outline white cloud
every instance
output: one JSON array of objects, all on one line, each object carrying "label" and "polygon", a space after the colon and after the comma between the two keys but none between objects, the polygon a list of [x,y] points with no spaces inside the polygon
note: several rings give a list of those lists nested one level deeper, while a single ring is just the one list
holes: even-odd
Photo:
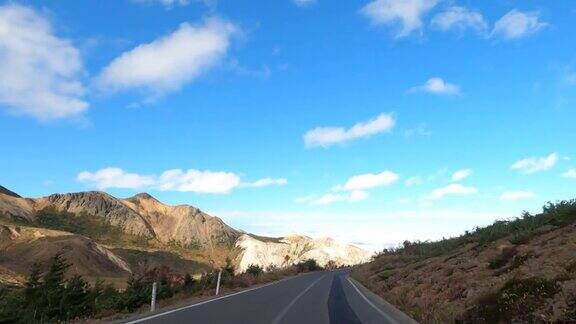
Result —
[{"label": "white cloud", "polygon": [[453,6],[435,16],[431,22],[433,26],[443,31],[447,31],[454,30],[459,32],[463,32],[467,29],[471,29],[481,34],[487,33],[488,25],[483,16],[479,11],[457,6]]},{"label": "white cloud", "polygon": [[368,198],[368,193],[366,190],[378,187],[391,185],[397,181],[399,177],[396,173],[389,171],[384,171],[378,174],[363,174],[351,177],[344,185],[338,185],[331,188],[332,192],[319,196],[313,195],[297,198],[295,202],[303,203],[307,203],[315,205],[326,205],[338,202],[355,202],[362,201]]},{"label": "white cloud", "polygon": [[177,30],[170,34],[146,44],[142,44],[133,49],[122,54],[111,62],[102,72],[96,82],[99,88],[105,91],[112,92],[136,89],[144,90],[153,98],[160,96],[168,92],[175,91],[192,81],[208,70],[212,68],[226,56],[232,37],[238,29],[232,23],[216,18],[211,18],[198,25],[183,23]]},{"label": "white cloud", "polygon": [[398,25],[400,27],[395,37],[404,37],[409,35],[415,31],[420,30],[422,26],[422,17],[437,4],[440,0],[374,0],[363,7],[360,12],[364,15],[375,25]]},{"label": "white cloud", "polygon": [[513,9],[497,21],[492,32],[492,36],[500,37],[506,39],[519,39],[533,34],[547,26],[547,23],[540,21],[539,14],[536,12],[523,12]]},{"label": "white cloud", "polygon": [[505,201],[512,201],[526,199],[531,199],[535,197],[536,196],[533,192],[525,191],[511,191],[509,192],[505,192],[501,194],[500,199],[500,200]]},{"label": "white cloud", "polygon": [[417,176],[413,176],[415,177],[411,177],[406,180],[405,183],[406,186],[416,186],[422,184],[422,180],[421,177]]},{"label": "white cloud", "polygon": [[456,182],[464,179],[470,176],[474,172],[470,169],[465,169],[457,171],[452,175],[452,177],[451,178],[453,182]]},{"label": "white cloud", "polygon": [[384,186],[390,185],[394,183],[399,179],[399,175],[391,171],[387,170],[377,174],[363,174],[351,177],[344,185],[339,185],[332,188],[333,191],[347,191],[364,190]]},{"label": "white cloud", "polygon": [[425,92],[433,94],[442,95],[460,95],[460,86],[446,82],[442,78],[436,77],[432,77],[423,85],[414,87],[408,90],[411,92]]},{"label": "white cloud", "polygon": [[531,157],[520,160],[514,163],[511,168],[523,171],[525,174],[529,174],[542,171],[548,170],[555,166],[559,158],[557,153],[553,153],[545,157]]},{"label": "white cloud", "polygon": [[346,202],[350,203],[362,201],[368,198],[368,193],[364,191],[359,190],[355,190],[348,193],[328,193],[318,197],[313,195],[299,198],[296,201],[300,203],[308,203],[314,205],[327,205],[339,202]]},{"label": "white cloud", "polygon": [[431,194],[426,198],[434,200],[440,199],[448,195],[468,195],[475,194],[479,191],[473,187],[467,187],[460,184],[451,184],[444,187],[433,190]]},{"label": "white cloud", "polygon": [[188,0],[132,0],[132,2],[146,4],[158,4],[163,6],[166,8],[172,8],[176,6],[186,6],[191,2]]},{"label": "white cloud", "polygon": [[263,178],[254,182],[248,183],[242,183],[241,186],[244,187],[264,187],[273,185],[282,186],[287,184],[287,179],[283,178]]},{"label": "white cloud", "polygon": [[14,4],[6,4],[0,7],[0,103],[6,106],[11,113],[31,116],[41,120],[49,120],[79,116],[88,108],[88,104],[83,98],[85,91],[81,78],[83,71],[83,65],[79,51],[70,41],[56,36],[49,20],[30,8]]},{"label": "white cloud", "polygon": [[377,117],[367,122],[354,124],[354,126],[348,129],[341,127],[318,127],[305,133],[304,138],[305,145],[310,148],[315,147],[328,147],[332,145],[370,136],[377,134],[391,131],[395,125],[395,120],[392,115],[383,113]]},{"label": "white cloud", "polygon": [[569,169],[569,170],[562,174],[562,176],[568,178],[572,178],[576,179],[576,169]]},{"label": "white cloud", "polygon": [[101,169],[93,173],[86,171],[81,172],[77,177],[77,181],[91,184],[93,186],[101,190],[113,188],[141,189],[152,185],[156,182],[153,176],[145,176],[133,173],[128,173],[119,168],[110,167],[108,168]]},{"label": "white cloud", "polygon": [[233,189],[240,185],[240,177],[234,173],[228,172],[214,172],[208,170],[204,171],[192,169],[185,171],[178,169],[164,171],[158,179],[157,184],[159,190],[164,191],[174,190],[184,192],[208,193],[215,194],[221,194],[228,193]]},{"label": "white cloud", "polygon": [[242,187],[264,187],[274,185],[283,185],[287,183],[286,178],[265,178],[252,182],[242,183],[240,178],[237,174],[230,172],[191,169],[187,170],[175,169],[167,170],[161,173],[160,176],[150,175],[141,175],[134,173],[128,173],[119,168],[106,168],[93,172],[83,171],[77,177],[77,181],[86,183],[101,190],[111,188],[138,189],[150,189],[164,191],[172,191],[189,192],[213,194],[225,194],[230,192],[234,189]]},{"label": "white cloud", "polygon": [[314,0],[292,0],[292,1],[296,6],[301,7],[308,7],[313,5],[318,1]]}]

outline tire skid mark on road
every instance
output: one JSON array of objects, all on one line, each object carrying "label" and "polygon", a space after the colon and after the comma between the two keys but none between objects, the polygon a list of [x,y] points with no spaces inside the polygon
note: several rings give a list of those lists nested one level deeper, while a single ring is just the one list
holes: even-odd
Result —
[{"label": "tire skid mark on road", "polygon": [[361,324],[360,320],[354,311],[349,304],[346,298],[343,287],[342,281],[345,275],[334,274],[332,284],[330,290],[328,302],[328,309],[330,321],[330,324]]}]

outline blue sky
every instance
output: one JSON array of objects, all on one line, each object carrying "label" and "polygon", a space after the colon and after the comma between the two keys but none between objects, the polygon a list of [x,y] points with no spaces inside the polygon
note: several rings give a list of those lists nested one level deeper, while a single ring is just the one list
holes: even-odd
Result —
[{"label": "blue sky", "polygon": [[4,140],[0,169],[0,184],[27,196],[40,196],[55,192],[102,190],[123,198],[145,190],[169,204],[188,203],[220,216],[235,227],[265,235],[281,235],[294,232],[316,236],[327,236],[375,249],[407,239],[434,239],[453,235],[496,219],[519,215],[522,210],[537,211],[544,202],[573,198],[576,181],[575,123],[576,87],[576,6],[570,1],[514,1],[388,0],[362,1],[286,0],[269,2],[157,0],[81,1],[10,1],[0,4],[0,127]]}]

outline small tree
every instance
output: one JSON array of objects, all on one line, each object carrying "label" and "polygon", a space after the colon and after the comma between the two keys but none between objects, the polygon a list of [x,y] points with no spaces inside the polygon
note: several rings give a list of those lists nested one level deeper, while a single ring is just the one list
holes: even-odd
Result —
[{"label": "small tree", "polygon": [[128,311],[132,312],[148,302],[151,294],[151,290],[150,286],[148,282],[144,281],[142,277],[131,276],[127,282],[127,286],[123,294],[123,300],[124,306]]},{"label": "small tree", "polygon": [[42,274],[39,262],[38,264],[36,261],[32,266],[28,280],[25,285],[24,295],[25,297],[25,301],[27,305],[33,305],[33,313],[36,313],[36,307],[41,297],[41,288],[42,284],[40,280]]},{"label": "small tree", "polygon": [[44,275],[41,299],[38,304],[38,308],[41,321],[52,319],[62,319],[66,316],[62,302],[62,298],[64,294],[65,286],[65,281],[64,280],[66,271],[70,266],[63,257],[61,253],[57,253],[52,259],[49,269]]},{"label": "small tree", "polygon": [[257,277],[261,275],[264,272],[262,267],[258,265],[252,264],[251,265],[250,264],[246,270],[246,273],[252,275],[253,277]]},{"label": "small tree", "polygon": [[95,310],[93,295],[91,293],[89,284],[80,276],[76,275],[68,280],[61,300],[61,304],[65,313],[65,319],[68,321],[83,316],[88,316],[93,314]]}]

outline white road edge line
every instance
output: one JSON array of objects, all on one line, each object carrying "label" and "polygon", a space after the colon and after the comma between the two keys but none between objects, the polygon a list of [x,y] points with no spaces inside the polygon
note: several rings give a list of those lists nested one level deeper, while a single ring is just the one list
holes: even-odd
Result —
[{"label": "white road edge line", "polygon": [[380,309],[362,293],[350,279],[351,278],[347,276],[347,280],[361,297],[373,308],[390,322],[392,323],[399,324],[399,322],[393,318],[391,317]]},{"label": "white road edge line", "polygon": [[274,320],[271,324],[278,324],[286,314],[289,310],[297,301],[299,299],[319,281],[328,275],[329,274],[324,274],[324,275],[317,279],[291,301]]},{"label": "white road edge line", "polygon": [[157,314],[141,318],[126,322],[126,324],[131,324],[143,322],[152,319],[156,318],[187,309],[195,307],[215,301],[231,297],[237,295],[245,293],[272,285],[277,284],[284,281],[296,278],[295,276],[293,277],[285,278],[280,280],[268,283],[264,285],[244,290],[217,298],[211,299],[205,301],[190,305],[175,309],[164,312]]}]

